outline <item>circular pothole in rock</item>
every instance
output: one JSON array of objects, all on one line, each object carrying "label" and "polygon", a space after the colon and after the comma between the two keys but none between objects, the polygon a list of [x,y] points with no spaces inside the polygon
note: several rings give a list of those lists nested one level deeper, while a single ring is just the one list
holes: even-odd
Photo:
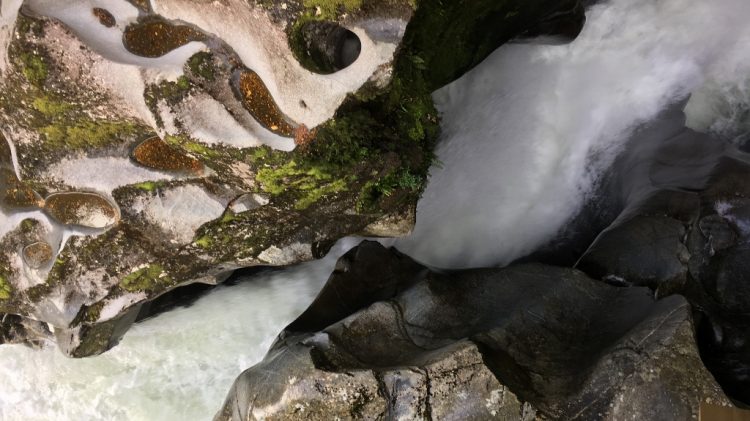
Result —
[{"label": "circular pothole in rock", "polygon": [[53,250],[51,245],[46,242],[35,242],[24,247],[22,251],[23,258],[28,266],[34,269],[38,269],[48,264],[53,259]]},{"label": "circular pothole in rock", "polygon": [[361,41],[355,33],[333,22],[321,21],[308,21],[295,28],[290,40],[294,54],[302,66],[311,71],[322,74],[329,74],[344,69],[356,61],[361,52]]},{"label": "circular pothole in rock", "polygon": [[90,228],[107,228],[117,223],[120,217],[118,209],[106,199],[96,193],[84,192],[64,192],[62,193],[55,193],[47,197],[44,208],[45,212],[55,220],[62,224]]}]

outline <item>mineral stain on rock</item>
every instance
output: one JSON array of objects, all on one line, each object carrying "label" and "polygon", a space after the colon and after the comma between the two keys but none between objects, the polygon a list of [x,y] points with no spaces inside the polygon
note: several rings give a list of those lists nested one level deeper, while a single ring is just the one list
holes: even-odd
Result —
[{"label": "mineral stain on rock", "polygon": [[93,8],[92,11],[93,15],[97,18],[102,25],[108,28],[114,27],[116,25],[116,21],[114,17],[110,12],[105,9],[101,8]]},{"label": "mineral stain on rock", "polygon": [[125,30],[123,34],[123,43],[126,49],[132,53],[142,57],[151,58],[155,58],[160,57],[182,46],[194,41],[203,41],[206,37],[202,33],[186,25],[176,25],[168,22],[160,17],[152,16],[137,23],[129,25]]},{"label": "mineral stain on rock", "polygon": [[51,261],[54,255],[53,250],[50,244],[46,242],[35,242],[28,245],[22,250],[24,260],[28,266],[34,269],[37,269],[42,267]]},{"label": "mineral stain on rock", "polygon": [[111,226],[118,222],[119,218],[119,211],[107,200],[96,193],[82,192],[66,192],[52,194],[47,199],[44,208],[45,212],[51,217],[62,224],[93,228],[106,228]]},{"label": "mineral stain on rock", "polygon": [[237,84],[239,93],[244,106],[253,116],[253,117],[265,127],[276,134],[287,137],[291,137],[295,135],[295,127],[289,123],[276,104],[272,96],[258,74],[251,70],[247,69],[240,72]]},{"label": "mineral stain on rock", "polygon": [[172,172],[187,173],[197,175],[202,175],[205,169],[202,163],[196,159],[169,145],[158,137],[151,137],[140,144],[133,150],[132,157],[137,163],[146,167],[167,172]]}]

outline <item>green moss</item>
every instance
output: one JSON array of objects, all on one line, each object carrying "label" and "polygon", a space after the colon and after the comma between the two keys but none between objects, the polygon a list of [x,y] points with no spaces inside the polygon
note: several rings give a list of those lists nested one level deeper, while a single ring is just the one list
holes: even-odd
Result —
[{"label": "green moss", "polygon": [[38,221],[34,219],[27,218],[22,221],[20,225],[22,233],[29,234],[35,227],[39,225]]},{"label": "green moss", "polygon": [[190,88],[190,81],[185,76],[181,76],[177,79],[176,83],[177,87],[182,90],[186,90]]},{"label": "green moss", "polygon": [[312,168],[300,167],[295,161],[291,161],[279,168],[264,168],[259,171],[256,178],[261,184],[263,190],[273,195],[278,195],[284,192],[288,189],[303,190],[309,190],[313,188],[320,182],[329,180],[334,177],[325,170],[321,168]]},{"label": "green moss", "polygon": [[159,188],[163,183],[151,181],[145,181],[147,182],[143,182],[135,184],[134,183],[134,187],[148,192],[152,192]]},{"label": "green moss", "polygon": [[213,240],[208,236],[203,236],[194,241],[194,242],[197,246],[202,248],[207,249],[211,247],[213,243]]},{"label": "green moss", "polygon": [[9,299],[11,295],[12,289],[6,278],[2,275],[0,273],[0,300],[5,300]]},{"label": "green moss", "polygon": [[263,190],[275,196],[285,193],[293,194],[296,198],[294,209],[303,210],[327,195],[347,190],[347,186],[356,179],[351,174],[342,178],[337,178],[332,174],[341,174],[340,170],[329,165],[321,164],[315,165],[309,162],[299,163],[293,160],[277,168],[264,168],[259,171],[256,178]]},{"label": "green moss", "polygon": [[167,135],[163,138],[165,142],[176,147],[181,148],[189,152],[209,158],[216,158],[221,155],[219,152],[212,149],[204,144],[197,141],[187,136],[181,135]]},{"label": "green moss", "polygon": [[127,291],[132,292],[153,290],[160,284],[166,284],[171,282],[171,278],[165,274],[164,269],[159,264],[153,264],[140,269],[128,275],[120,281],[120,286]]},{"label": "green moss", "polygon": [[138,127],[134,123],[121,121],[93,120],[86,117],[71,122],[65,121],[54,122],[41,128],[40,131],[44,136],[47,143],[54,147],[66,147],[74,149],[82,149],[92,147],[99,147],[116,142],[124,137],[130,136],[134,134],[138,131]]},{"label": "green moss", "polygon": [[32,107],[47,117],[52,118],[58,117],[71,109],[70,105],[60,101],[51,98],[47,95],[42,95],[35,98],[32,103]]},{"label": "green moss", "polygon": [[347,113],[343,113],[340,117],[334,118],[325,123],[319,130],[311,150],[312,154],[317,158],[325,162],[341,165],[350,165],[368,157],[368,150],[373,146],[372,142],[376,135],[383,133],[377,131],[378,123],[367,110],[357,110]]},{"label": "green moss", "polygon": [[215,71],[213,63],[213,55],[208,52],[199,52],[190,57],[187,63],[188,67],[193,74],[212,82],[215,78]]},{"label": "green moss", "polygon": [[211,149],[203,144],[196,141],[185,141],[182,145],[187,151],[204,156],[209,158],[218,156],[219,154],[215,151]]},{"label": "green moss", "polygon": [[346,191],[348,183],[346,179],[337,179],[330,183],[328,183],[310,190],[295,203],[295,209],[300,210],[304,210],[319,200],[324,196],[344,191]]},{"label": "green moss", "polygon": [[42,87],[48,76],[48,70],[47,65],[42,57],[39,55],[34,54],[30,52],[22,52],[19,57],[21,62],[22,73],[31,84],[37,87]]}]

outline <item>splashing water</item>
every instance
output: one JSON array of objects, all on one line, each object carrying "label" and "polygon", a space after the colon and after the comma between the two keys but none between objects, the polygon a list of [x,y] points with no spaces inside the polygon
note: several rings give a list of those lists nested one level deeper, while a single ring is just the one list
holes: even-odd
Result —
[{"label": "splashing water", "polygon": [[[728,101],[725,92],[739,92],[750,71],[750,3],[745,0],[616,0],[591,7],[584,32],[572,44],[560,46],[521,44],[503,46],[476,69],[434,95],[443,116],[444,133],[437,152],[444,168],[436,169],[418,211],[418,224],[412,237],[397,242],[397,247],[432,265],[447,267],[464,267],[505,263],[525,254],[549,239],[574,215],[633,130],[679,99],[697,90],[687,109],[689,124],[711,131],[749,101],[738,94]],[[82,360],[67,359],[52,347],[37,352],[18,346],[0,346],[0,418],[32,420],[126,419],[131,420],[208,420],[220,406],[234,377],[261,358],[275,335],[307,306],[343,251],[354,244],[350,241],[341,243],[325,260],[267,274],[235,287],[221,287],[187,309],[179,309],[134,326],[118,347],[101,356]]]},{"label": "splashing water", "polygon": [[278,333],[308,306],[333,268],[336,258],[353,245],[349,242],[341,244],[323,260],[280,271],[267,272],[235,286],[218,288],[189,307],[177,309],[135,325],[115,348],[100,356],[83,359],[71,359],[62,355],[53,344],[39,351],[16,345],[0,345],[0,420],[173,420],[178,421],[211,419],[221,405],[233,381],[240,372],[260,360]]},{"label": "splashing water", "polygon": [[[750,3],[745,0],[690,1],[680,0],[616,0],[593,6],[587,13],[588,20],[580,36],[569,45],[509,44],[498,49],[485,62],[459,80],[435,93],[434,97],[443,117],[443,137],[436,151],[444,169],[435,169],[419,207],[414,235],[396,243],[401,250],[429,264],[442,267],[459,268],[504,264],[529,253],[552,238],[583,204],[601,172],[609,166],[634,129],[655,117],[661,110],[712,80],[736,83],[737,72],[750,66]],[[705,109],[706,120],[713,111]]]}]

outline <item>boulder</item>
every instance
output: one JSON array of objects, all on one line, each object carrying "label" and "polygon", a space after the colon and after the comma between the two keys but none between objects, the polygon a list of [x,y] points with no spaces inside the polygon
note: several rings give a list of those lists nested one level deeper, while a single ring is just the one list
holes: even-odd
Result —
[{"label": "boulder", "polygon": [[576,267],[593,277],[611,283],[649,286],[659,298],[678,293],[685,296],[698,314],[700,347],[703,359],[730,396],[738,402],[750,403],[750,341],[747,332],[750,327],[750,285],[748,262],[750,255],[750,189],[746,181],[750,173],[750,162],[744,154],[712,138],[686,130],[665,144],[646,168],[650,185],[633,198],[609,227],[601,233],[579,260]]},{"label": "boulder", "polygon": [[263,361],[241,374],[234,384],[216,420],[295,419],[477,419],[529,420],[539,418],[562,419],[687,419],[697,416],[702,401],[732,405],[699,359],[690,307],[684,298],[675,295],[656,302],[649,288],[610,286],[573,269],[533,264],[516,265],[502,269],[480,269],[446,272],[428,270],[397,251],[372,242],[364,242],[341,258],[335,271],[311,307],[281,333]]}]

